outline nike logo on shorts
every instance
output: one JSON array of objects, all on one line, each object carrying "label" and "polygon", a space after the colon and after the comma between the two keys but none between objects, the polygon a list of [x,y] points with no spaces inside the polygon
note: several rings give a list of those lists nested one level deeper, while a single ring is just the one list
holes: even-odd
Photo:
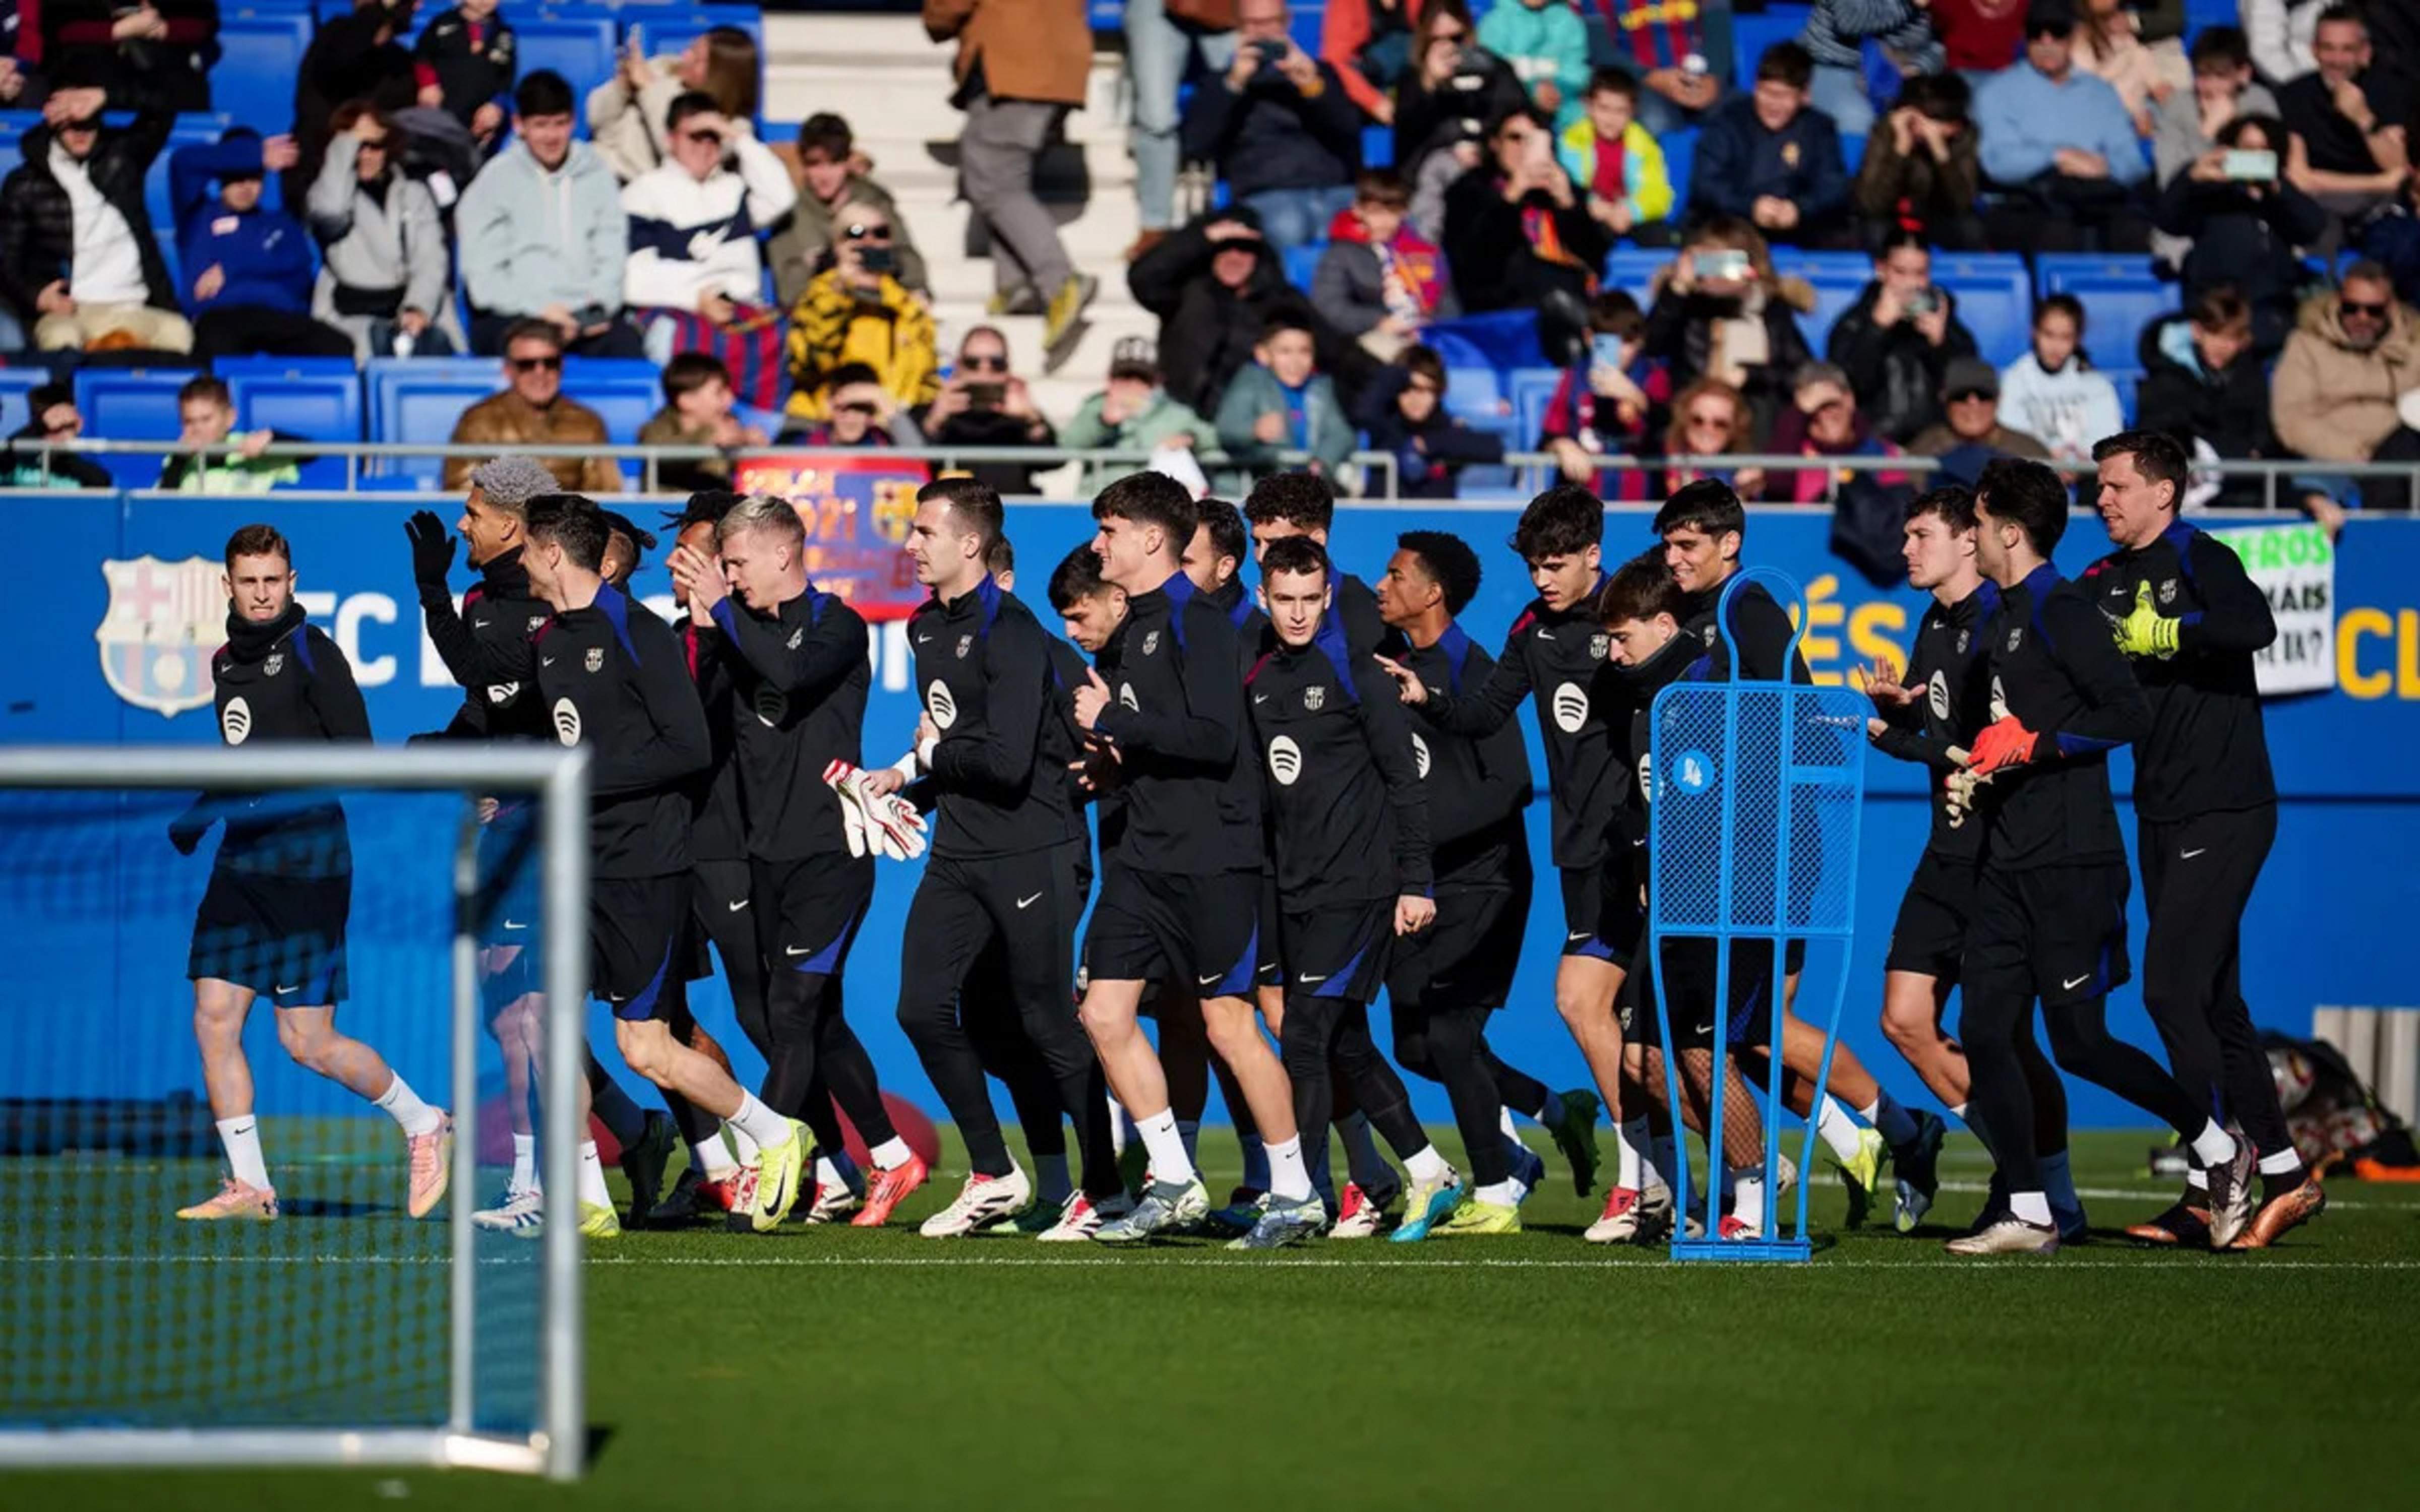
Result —
[{"label": "nike logo on shorts", "polygon": [[2190,859],[2206,853],[2207,848],[2205,847],[2180,853],[2180,859]]},{"label": "nike logo on shorts", "polygon": [[729,912],[736,913],[749,906],[750,900],[745,899],[728,903],[727,908]]},{"label": "nike logo on shorts", "polygon": [[283,995],[299,991],[301,984],[279,984],[273,990],[274,994]]},{"label": "nike logo on shorts", "polygon": [[1326,980],[1325,974],[1316,975],[1309,974],[1298,974],[1297,984],[1308,985],[1316,984]]},{"label": "nike logo on shorts", "polygon": [[2071,991],[2089,980],[2089,973],[2072,980],[2062,981],[2062,991]]},{"label": "nike logo on shorts", "polygon": [[1591,938],[1590,932],[1576,932],[1567,934],[1567,943],[1575,943]]},{"label": "nike logo on shorts", "polygon": [[1208,976],[1204,976],[1198,979],[1198,985],[1206,987],[1214,985],[1221,980],[1218,974],[1213,974]]},{"label": "nike logo on shorts", "polygon": [[1040,899],[1044,895],[1038,891],[1036,894],[1016,901],[1016,907],[1020,910],[1026,909]]},{"label": "nike logo on shorts", "polygon": [[784,952],[785,956],[794,958],[804,956],[810,953],[812,948],[785,948]]}]

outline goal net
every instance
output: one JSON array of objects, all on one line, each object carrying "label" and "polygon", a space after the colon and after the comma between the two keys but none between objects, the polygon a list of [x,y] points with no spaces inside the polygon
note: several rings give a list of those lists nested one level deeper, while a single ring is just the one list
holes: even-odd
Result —
[{"label": "goal net", "polygon": [[[546,989],[585,996],[585,757],[564,750],[294,748],[0,748],[0,929],[9,989],[0,1059],[0,1464],[313,1463],[470,1465],[571,1475],[582,1453],[573,1141],[580,1013],[543,1014]],[[494,1024],[501,992],[514,992],[542,1041],[509,1079]],[[542,1193],[512,1227],[475,1222],[519,1178]],[[521,958],[516,986],[498,985],[507,915]],[[524,1095],[518,1172],[509,1085],[550,1095]]]}]

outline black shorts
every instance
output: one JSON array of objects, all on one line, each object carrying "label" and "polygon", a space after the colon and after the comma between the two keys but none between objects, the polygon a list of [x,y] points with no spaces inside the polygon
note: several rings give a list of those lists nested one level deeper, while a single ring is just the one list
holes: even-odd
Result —
[{"label": "black shorts", "polygon": [[1597,867],[1562,869],[1560,874],[1566,933],[1561,955],[1582,956],[1621,964],[1637,952],[1644,923],[1637,879],[1632,871],[1629,847],[1615,848]]},{"label": "black shorts", "polygon": [[607,1000],[617,1019],[638,1022],[676,1019],[686,1012],[685,943],[691,932],[690,874],[684,872],[669,876],[592,879],[589,933],[592,995]]},{"label": "black shorts", "polygon": [[328,878],[290,878],[215,867],[197,911],[189,951],[188,979],[223,980],[250,989],[281,1009],[335,1006],[348,996],[346,956],[350,891],[349,874]]},{"label": "black shorts", "polygon": [[1507,1000],[1518,965],[1528,916],[1528,889],[1502,888],[1446,893],[1437,898],[1437,917],[1427,930],[1396,940],[1388,979],[1389,999],[1397,1005],[1414,1004],[1431,1011],[1450,1008],[1500,1009]]},{"label": "black shorts", "polygon": [[1929,849],[1922,856],[1903,897],[1888,944],[1885,970],[1932,977],[1946,985],[1958,982],[1962,951],[1975,907],[1978,862],[1974,859],[1947,856]]},{"label": "black shorts", "polygon": [[485,954],[481,998],[491,1015],[517,1000],[544,990],[541,947],[543,906],[542,856],[537,836],[538,805],[525,799],[504,799],[493,816],[478,828],[475,854],[481,896],[479,941]]},{"label": "black shorts", "polygon": [[869,906],[875,886],[874,857],[819,856],[791,861],[751,860],[751,911],[753,915],[758,952],[768,973],[779,970],[835,976],[843,973],[854,938]]},{"label": "black shorts", "polygon": [[1261,877],[1258,872],[1231,872],[1195,875],[1142,872],[1114,865],[1108,870],[1088,927],[1083,952],[1087,980],[1153,982],[1166,976],[1180,980],[1202,997],[1246,996],[1251,993],[1257,974]]},{"label": "black shorts", "polygon": [[[1669,1047],[1684,1050],[1711,1049],[1715,1043],[1717,943],[1705,937],[1667,940],[1663,954],[1664,971],[1657,973],[1651,950],[1643,947],[1635,955],[1617,1004],[1625,1041],[1651,1046],[1666,1046],[1665,1021],[1669,1019]],[[1773,1013],[1777,989],[1772,971],[1773,949],[1769,941],[1740,941],[1731,946],[1728,1011],[1722,1025],[1724,1043],[1732,1051],[1771,1043]],[[1660,1019],[1656,995],[1659,977],[1664,996]]]},{"label": "black shorts", "polygon": [[1392,951],[1394,898],[1285,912],[1281,923],[1286,992],[1290,995],[1340,999],[1365,1005],[1374,1001],[1385,980]]},{"label": "black shorts", "polygon": [[2130,980],[2126,908],[2133,879],[2123,859],[2101,863],[2012,871],[1984,867],[1978,874],[1976,903],[1961,964],[1962,985],[1969,997],[1984,990],[2039,999],[2048,1008],[2101,997]]},{"label": "black shorts", "polygon": [[1274,871],[1264,871],[1261,877],[1255,986],[1275,988],[1283,986],[1283,968],[1280,956],[1280,944],[1283,936],[1282,917]]},{"label": "black shorts", "polygon": [[732,974],[733,960],[752,961],[758,956],[752,910],[752,876],[750,863],[744,859],[694,859],[691,870],[693,926],[689,951],[690,980],[703,980],[712,974],[707,946],[722,957],[727,976]]}]

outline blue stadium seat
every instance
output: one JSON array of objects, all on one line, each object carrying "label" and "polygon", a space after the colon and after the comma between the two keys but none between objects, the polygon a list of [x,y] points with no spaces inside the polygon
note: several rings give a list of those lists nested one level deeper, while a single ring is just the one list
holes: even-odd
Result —
[{"label": "blue stadium seat", "polygon": [[[213,370],[229,384],[240,429],[267,428],[316,440],[350,441],[363,440],[362,382],[350,358],[285,358],[261,356],[218,360]],[[300,486],[315,488],[342,488],[347,479],[343,458],[330,457],[311,460],[301,467]]]},{"label": "blue stadium seat", "polygon": [[1319,54],[1321,36],[1324,23],[1324,0],[1295,0],[1289,8],[1289,32],[1297,46],[1315,58]]},{"label": "blue stadium seat", "polygon": [[1753,90],[1759,60],[1766,49],[1776,43],[1795,39],[1805,30],[1813,8],[1801,5],[1776,5],[1761,14],[1735,13],[1732,20],[1734,54],[1733,80],[1739,90]]},{"label": "blue stadium seat", "polygon": [[1424,340],[1444,354],[1446,342],[1452,341],[1466,357],[1446,356],[1448,366],[1457,366],[1466,361],[1500,376],[1521,366],[1535,365],[1542,360],[1535,312],[1525,308],[1463,316],[1430,327]]},{"label": "blue stadium seat", "polygon": [[0,437],[10,435],[29,423],[31,418],[29,394],[32,390],[53,380],[53,374],[41,365],[0,368]]},{"label": "blue stadium seat", "polygon": [[1364,127],[1361,139],[1362,166],[1372,169],[1394,167],[1394,143],[1392,128],[1384,126],[1369,125]]},{"label": "blue stadium seat", "polygon": [[1859,171],[1868,145],[1868,136],[1843,133],[1839,138],[1846,170],[1853,177]]},{"label": "blue stadium seat", "polygon": [[598,6],[552,9],[525,17],[507,16],[517,35],[519,71],[523,74],[550,69],[566,78],[579,99],[612,76],[615,67],[617,38],[613,13]]},{"label": "blue stadium seat", "polygon": [[1783,247],[1772,250],[1776,273],[1805,279],[1816,291],[1815,310],[1798,316],[1800,329],[1814,352],[1823,353],[1831,329],[1840,316],[1854,304],[1872,275],[1872,260],[1861,252],[1817,252]]},{"label": "blue stadium seat", "polygon": [[1422,339],[1438,354],[1450,372],[1446,406],[1453,415],[1471,423],[1502,419],[1508,412],[1498,380],[1497,370],[1483,348],[1466,335],[1441,326],[1430,328]]},{"label": "blue stadium seat", "polygon": [[2130,426],[2135,424],[2137,413],[2137,388],[2143,375],[2141,370],[2130,366],[2126,368],[2114,368],[2101,369],[2110,380],[2117,393],[2124,421]]},{"label": "blue stadium seat", "polygon": [[[374,358],[365,369],[370,441],[442,444],[449,440],[462,410],[504,386],[500,362],[485,358]],[[442,471],[442,458],[412,457],[375,461],[368,470],[375,475],[419,480],[421,486],[433,486]]]},{"label": "blue stadium seat", "polygon": [[1506,378],[1506,389],[1512,409],[1519,449],[1526,450],[1535,449],[1539,444],[1549,403],[1563,375],[1561,370],[1551,367],[1532,366],[1513,370]]},{"label": "blue stadium seat", "polygon": [[1309,291],[1318,265],[1329,244],[1325,239],[1281,249],[1282,269],[1287,282],[1298,289]]},{"label": "blue stadium seat", "polygon": [[[85,368],[76,372],[73,388],[87,435],[117,440],[160,440],[173,443],[181,429],[176,393],[195,375],[193,369]],[[100,460],[123,487],[147,487],[157,483],[163,465],[163,453],[107,455]]]},{"label": "blue stadium seat", "polygon": [[1678,253],[1669,249],[1644,248],[1618,243],[1608,255],[1605,270],[1605,287],[1630,292],[1644,311],[1652,302],[1652,283],[1657,272],[1674,260]]},{"label": "blue stadium seat", "polygon": [[605,423],[610,439],[617,444],[635,444],[640,428],[664,403],[659,368],[644,359],[587,359],[573,357],[566,360],[563,387],[566,395],[597,411]]},{"label": "blue stadium seat", "polygon": [[2028,350],[2032,300],[2031,278],[2021,256],[2011,254],[1935,252],[1933,258],[1935,283],[1955,296],[1959,317],[1975,338],[1981,357],[1999,367],[2012,362]]},{"label": "blue stadium seat", "polygon": [[2138,371],[2138,345],[2143,329],[2180,308],[2180,289],[2155,276],[2149,256],[2043,254],[2037,258],[2037,286],[2040,294],[2069,293],[2080,300],[2086,311],[2085,347],[2093,354],[2095,365],[2111,374]]},{"label": "blue stadium seat", "polygon": [[1685,222],[1695,151],[1702,130],[1697,127],[1685,127],[1661,137],[1659,142],[1666,155],[1668,177],[1675,196],[1674,208],[1669,220],[1676,224]]},{"label": "blue stadium seat", "polygon": [[291,122],[302,61],[314,31],[314,20],[305,12],[244,6],[222,10],[219,36],[222,55],[210,71],[211,99],[214,109],[249,123],[278,123],[261,126],[265,135]]},{"label": "blue stadium seat", "polygon": [[1117,34],[1123,32],[1125,8],[1123,0],[1088,0],[1088,20],[1092,30],[1097,34]]}]

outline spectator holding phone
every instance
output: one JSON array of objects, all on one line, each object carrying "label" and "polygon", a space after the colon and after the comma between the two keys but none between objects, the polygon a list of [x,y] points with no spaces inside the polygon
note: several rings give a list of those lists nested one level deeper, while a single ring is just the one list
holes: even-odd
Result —
[{"label": "spectator holding phone", "polygon": [[[1036,409],[1026,380],[1012,372],[1006,336],[995,327],[978,325],[963,337],[953,372],[916,419],[929,444],[988,448],[1049,447],[1058,440],[1050,422]],[[970,463],[965,471],[1003,495],[1033,495],[1035,464],[989,461]]]},{"label": "spectator holding phone", "polygon": [[2249,47],[2242,28],[2215,24],[2200,29],[2191,47],[2192,89],[2173,91],[2155,106],[2154,154],[2157,176],[2164,185],[2190,168],[2217,143],[2218,132],[2240,116],[2277,116],[2279,106],[2268,87],[2255,81]]},{"label": "spectator holding phone", "polygon": [[1466,0],[1426,0],[1413,39],[1412,63],[1399,87],[1393,121],[1395,166],[1412,188],[1411,222],[1428,239],[1443,239],[1444,195],[1452,183],[1481,162],[1488,125],[1528,103],[1527,95],[1509,63],[1478,45]]},{"label": "spectator holding phone", "polygon": [[795,308],[812,280],[830,265],[836,242],[847,228],[838,224],[835,213],[843,204],[877,211],[887,218],[899,283],[911,291],[929,299],[929,281],[925,264],[890,192],[864,170],[848,123],[836,114],[819,113],[800,123],[797,145],[801,190],[789,217],[774,231],[766,250],[773,269],[777,300],[783,309]]},{"label": "spectator holding phone", "polygon": [[1796,319],[1815,307],[1815,291],[1804,279],[1776,275],[1766,243],[1754,227],[1739,218],[1716,216],[1699,224],[1688,237],[1678,258],[1656,275],[1644,337],[1644,353],[1666,363],[1673,386],[1685,389],[1702,378],[1714,378],[1743,395],[1748,434],[1761,440],[1787,400],[1790,377],[1813,355]]},{"label": "spectator holding phone", "polygon": [[1584,344],[1588,300],[1613,237],[1588,210],[1582,193],[1557,159],[1550,123],[1535,107],[1526,106],[1492,125],[1487,160],[1457,179],[1447,194],[1444,246],[1455,290],[1466,311],[1478,312],[1521,307],[1539,309],[1541,342],[1549,357],[1568,362]]},{"label": "spectator holding phone", "polygon": [[1701,135],[1690,180],[1688,201],[1693,216],[1730,215],[1748,219],[1770,243],[1821,247],[1845,239],[1849,186],[1838,130],[1829,115],[1810,107],[1808,86],[1814,69],[1805,47],[1786,40],[1769,47],[1759,62],[1755,88],[1749,97],[1730,100],[1712,115]]},{"label": "spectator holding phone", "polygon": [[873,208],[844,204],[833,212],[842,234],[834,245],[835,265],[814,278],[791,313],[787,349],[792,389],[785,412],[802,421],[825,418],[829,393],[841,368],[862,365],[898,406],[919,406],[934,400],[939,388],[937,335],[930,309],[899,281],[889,215]]},{"label": "spectator holding phone", "polygon": [[588,93],[584,108],[594,146],[625,184],[661,164],[672,153],[667,119],[672,101],[687,92],[707,94],[735,131],[752,131],[762,64],[756,44],[746,31],[716,25],[691,39],[681,53],[650,59],[645,55],[644,21],[631,22],[613,77]]},{"label": "spectator holding phone", "polygon": [[1969,113],[1970,90],[1964,79],[1953,72],[1910,77],[1869,144],[1852,189],[1853,203],[1866,246],[1874,247],[1897,225],[1918,226],[1932,244],[1956,251],[1981,247],[1983,230],[1976,209],[1981,185],[1978,140]]},{"label": "spectator holding phone", "polygon": [[2275,117],[2239,116],[2220,129],[2217,143],[2164,188],[2155,215],[2159,230],[2191,243],[2182,264],[2183,295],[2187,303],[2218,285],[2232,286],[2251,303],[2255,348],[2265,357],[2281,347],[2291,326],[2304,277],[2302,250],[2320,244],[2330,228],[2328,211],[2280,174],[2288,137]]},{"label": "spectator holding phone", "polygon": [[1359,162],[1360,115],[1331,66],[1306,54],[1289,36],[1286,0],[1238,0],[1238,45],[1234,61],[1218,81],[1197,89],[1183,119],[1182,139],[1186,156],[1211,162],[1235,199],[1258,212],[1264,234],[1276,248],[1303,245],[1324,238],[1330,221],[1350,204]]},{"label": "spectator holding phone", "polygon": [[1977,354],[1975,339],[1956,316],[1954,297],[1933,283],[1931,252],[1920,233],[1902,228],[1890,234],[1874,262],[1874,278],[1835,325],[1827,342],[1827,355],[1844,373],[1871,427],[1891,441],[1903,442],[1943,418],[1939,396],[1950,361]]},{"label": "spectator holding phone", "polygon": [[513,142],[482,167],[455,209],[461,270],[473,315],[470,334],[473,353],[498,355],[505,331],[521,318],[540,317],[556,326],[573,355],[636,359],[645,353],[639,331],[623,316],[624,269],[629,255],[628,219],[613,174],[593,146],[573,139],[573,91],[560,74],[542,69],[526,75],[516,87]]},{"label": "spectator holding phone", "polygon": [[1648,472],[1638,468],[1606,468],[1606,461],[1641,455],[1671,396],[1670,378],[1664,363],[1645,352],[1646,318],[1629,293],[1613,290],[1598,294],[1590,310],[1590,341],[1585,360],[1563,372],[1548,402],[1538,444],[1554,456],[1563,481],[1590,487],[1608,501],[1638,501],[1647,498]]}]

